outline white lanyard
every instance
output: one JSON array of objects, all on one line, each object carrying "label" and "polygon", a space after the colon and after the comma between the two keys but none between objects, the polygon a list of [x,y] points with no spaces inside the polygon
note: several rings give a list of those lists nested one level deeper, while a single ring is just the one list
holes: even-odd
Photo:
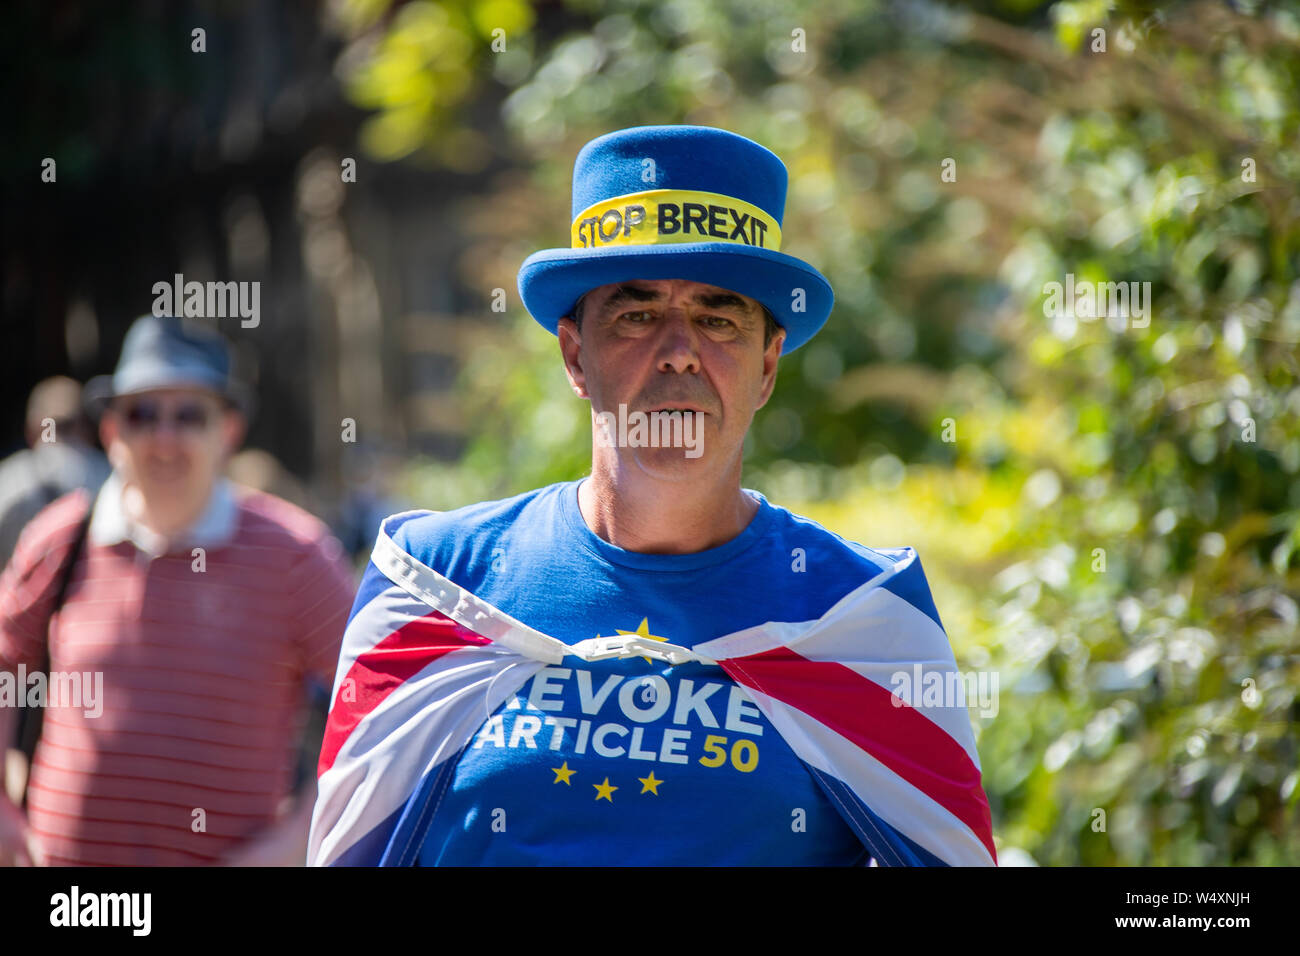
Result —
[{"label": "white lanyard", "polygon": [[[615,658],[646,657],[662,660],[674,665],[693,661],[710,665],[718,662],[679,645],[648,640],[636,634],[591,638],[572,645],[538,631],[479,598],[413,557],[393,541],[387,531],[387,520],[380,529],[371,558],[379,570],[410,594],[469,630],[525,656],[551,664],[560,664],[565,656],[572,655],[589,662]],[[429,512],[407,512],[406,514],[425,514]]]}]

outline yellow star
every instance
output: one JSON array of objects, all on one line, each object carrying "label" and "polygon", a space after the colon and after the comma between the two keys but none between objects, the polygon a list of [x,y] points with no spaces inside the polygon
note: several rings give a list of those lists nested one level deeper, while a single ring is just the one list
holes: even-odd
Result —
[{"label": "yellow star", "polygon": [[612,803],[612,791],[619,789],[617,786],[610,786],[607,776],[602,784],[593,785],[598,792],[595,800],[605,799]]},{"label": "yellow star", "polygon": [[649,792],[658,796],[657,786],[665,781],[656,779],[652,769],[647,778],[637,778],[643,785],[642,794]]},{"label": "yellow star", "polygon": [[[630,631],[622,629],[616,629],[617,633],[621,635],[635,635],[650,640],[661,642],[666,642],[667,638],[650,634],[648,627],[648,618],[644,618],[635,631]],[[647,663],[653,663],[649,657],[643,656]]]},{"label": "yellow star", "polygon": [[621,629],[616,629],[618,634],[623,635],[636,635],[654,641],[665,642],[666,638],[650,634],[648,627],[648,618],[644,617],[637,629],[633,631]]},{"label": "yellow star", "polygon": [[565,761],[560,768],[551,768],[556,775],[556,779],[552,783],[558,783],[562,782],[567,785],[571,786],[570,777],[577,771],[567,768],[567,761]]}]

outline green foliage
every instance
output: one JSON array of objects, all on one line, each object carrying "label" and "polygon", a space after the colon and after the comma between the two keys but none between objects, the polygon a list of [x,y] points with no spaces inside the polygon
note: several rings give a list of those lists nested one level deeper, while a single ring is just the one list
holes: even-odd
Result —
[{"label": "green foliage", "polygon": [[[1003,692],[998,716],[976,724],[999,847],[1023,849],[1041,864],[1300,864],[1297,593],[1300,540],[1300,226],[1300,21],[1282,8],[1243,14],[1219,5],[1178,5],[1155,17],[1130,3],[1003,4],[995,17],[924,4],[621,1],[610,8],[572,2],[561,34],[537,46],[501,112],[529,169],[531,242],[507,246],[523,253],[565,241],[571,157],[590,136],[637,123],[695,122],[735,129],[773,148],[791,168],[784,248],[820,266],[837,290],[836,312],[820,338],[783,361],[776,393],[751,432],[746,484],[868,545],[918,547],[962,668],[995,670]],[[553,339],[517,314],[497,345],[468,355],[463,385],[477,437],[463,463],[412,468],[411,486],[449,506],[575,476],[587,468],[587,408],[568,392]],[[1079,281],[1149,283],[1149,320],[1046,316],[1047,285],[1069,274]],[[1106,30],[1106,53],[1092,52],[1093,28]],[[806,53],[793,51],[794,30],[805,31]],[[955,160],[956,181],[941,178],[945,160]]]},{"label": "green foliage", "polygon": [[383,0],[354,0],[339,7],[338,25],[354,42],[339,60],[346,93],[353,102],[376,113],[363,126],[359,140],[368,154],[379,160],[395,160],[417,152],[447,168],[462,171],[481,169],[492,149],[482,133],[465,115],[495,54],[491,45],[495,41],[509,64],[528,52],[519,42],[533,24],[533,10],[526,0],[462,0],[458,3],[417,0],[397,6],[386,19],[388,3]]}]

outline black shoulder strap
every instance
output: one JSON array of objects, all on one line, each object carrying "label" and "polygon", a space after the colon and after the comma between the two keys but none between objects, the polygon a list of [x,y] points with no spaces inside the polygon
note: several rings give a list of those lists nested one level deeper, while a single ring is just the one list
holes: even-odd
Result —
[{"label": "black shoulder strap", "polygon": [[[50,619],[62,607],[70,584],[75,566],[87,538],[97,496],[96,489],[91,489],[91,504],[79,525],[73,542],[60,570],[59,584],[50,613]],[[36,746],[43,730],[43,709],[23,707],[19,712],[19,718],[16,730],[17,746],[27,757],[29,779]],[[49,672],[48,632],[48,622],[42,671]],[[26,808],[28,788],[24,787],[22,806]]]},{"label": "black shoulder strap", "polygon": [[51,612],[51,616],[62,607],[73,575],[76,563],[84,546],[93,514],[95,500],[92,496],[91,504],[79,525],[72,545],[61,569],[59,582]]}]

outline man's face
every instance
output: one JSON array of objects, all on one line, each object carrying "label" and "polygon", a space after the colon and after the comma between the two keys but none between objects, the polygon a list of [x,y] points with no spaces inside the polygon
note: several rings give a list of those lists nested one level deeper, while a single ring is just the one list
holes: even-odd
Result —
[{"label": "man's face", "polygon": [[161,518],[197,515],[202,509],[226,460],[242,440],[244,423],[241,414],[228,408],[217,393],[202,388],[170,388],[145,391],[115,398],[101,420],[101,438],[112,463],[127,483],[138,488],[153,513]]},{"label": "man's face", "polygon": [[701,468],[719,472],[738,465],[744,438],[754,414],[770,397],[785,333],[780,329],[765,349],[763,341],[765,322],[761,307],[753,299],[719,287],[685,280],[635,280],[594,288],[585,299],[581,332],[570,318],[560,320],[558,332],[569,378],[578,394],[591,400],[593,413],[619,416],[619,405],[626,405],[626,413],[673,410],[703,413],[699,457],[688,457],[682,448],[625,447],[610,449],[625,463],[635,462],[643,471],[663,479],[698,475]]}]

